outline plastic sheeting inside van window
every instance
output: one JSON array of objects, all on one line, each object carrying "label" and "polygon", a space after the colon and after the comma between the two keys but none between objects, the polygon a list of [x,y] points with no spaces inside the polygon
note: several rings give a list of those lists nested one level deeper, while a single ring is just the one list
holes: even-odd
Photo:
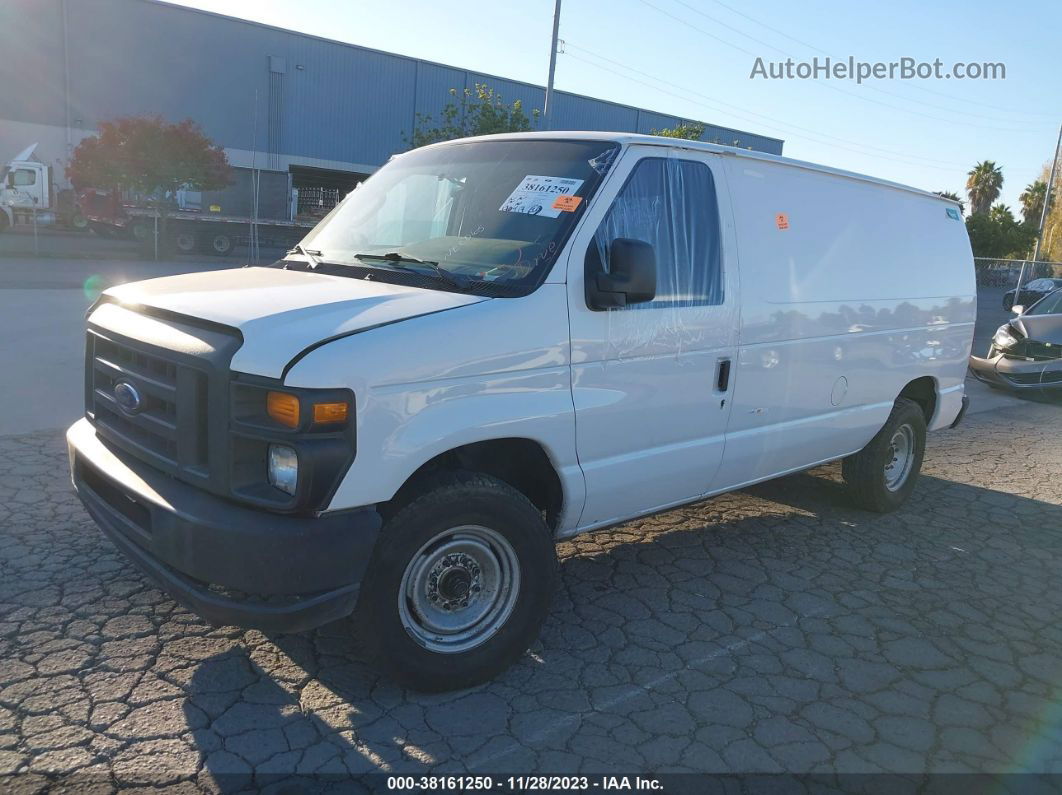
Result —
[{"label": "plastic sheeting inside van window", "polygon": [[649,157],[639,162],[596,232],[593,245],[599,264],[608,272],[610,242],[620,237],[646,241],[654,246],[657,268],[657,287],[655,300],[608,311],[607,338],[608,358],[699,349],[713,307],[724,302],[718,204],[712,171],[702,162]]},{"label": "plastic sheeting inside van window", "polygon": [[720,253],[719,215],[713,176],[708,166],[700,162],[648,157],[637,165],[593,238],[603,267],[607,272],[610,242],[618,238],[632,238],[652,243],[655,252],[657,267],[657,292],[654,301],[629,306],[627,310],[655,310],[721,304],[723,299]]}]

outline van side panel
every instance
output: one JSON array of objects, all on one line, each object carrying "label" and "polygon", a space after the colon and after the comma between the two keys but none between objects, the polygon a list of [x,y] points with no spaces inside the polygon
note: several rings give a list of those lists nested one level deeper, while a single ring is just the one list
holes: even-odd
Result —
[{"label": "van side panel", "polygon": [[734,210],[742,289],[739,350],[720,490],[852,453],[862,448],[881,427],[902,387],[917,377],[932,376],[938,388],[938,407],[930,427],[950,425],[960,406],[976,311],[973,260],[964,223],[947,212],[953,205],[919,193],[780,163],[756,162],[737,157],[726,159]]}]

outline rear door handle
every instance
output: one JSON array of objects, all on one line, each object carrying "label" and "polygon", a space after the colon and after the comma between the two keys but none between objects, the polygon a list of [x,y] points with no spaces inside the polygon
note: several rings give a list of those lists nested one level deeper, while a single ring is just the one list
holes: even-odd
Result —
[{"label": "rear door handle", "polygon": [[724,393],[728,390],[731,365],[731,361],[728,357],[718,360],[717,367],[717,392]]}]

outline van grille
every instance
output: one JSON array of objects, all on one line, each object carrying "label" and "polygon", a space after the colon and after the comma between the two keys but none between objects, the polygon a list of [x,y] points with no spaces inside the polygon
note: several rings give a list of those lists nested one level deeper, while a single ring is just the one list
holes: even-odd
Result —
[{"label": "van grille", "polygon": [[[87,413],[96,426],[99,434],[159,468],[172,472],[188,470],[200,477],[209,476],[206,436],[208,395],[208,380],[205,373],[171,360],[165,350],[143,347],[89,331],[87,343],[90,368]],[[118,404],[114,387],[123,382],[133,386],[142,399],[138,411],[128,412]]]}]

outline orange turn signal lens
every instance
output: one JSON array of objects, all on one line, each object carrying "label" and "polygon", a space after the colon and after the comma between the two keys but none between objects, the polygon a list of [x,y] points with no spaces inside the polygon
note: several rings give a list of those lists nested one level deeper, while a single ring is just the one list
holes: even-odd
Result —
[{"label": "orange turn signal lens", "polygon": [[323,424],[346,423],[348,415],[348,405],[344,402],[334,402],[330,403],[317,403],[314,405],[313,416],[315,424]]},{"label": "orange turn signal lens", "polygon": [[267,413],[269,417],[288,427],[295,428],[299,425],[300,413],[299,401],[297,397],[290,394],[278,392],[267,392]]}]

